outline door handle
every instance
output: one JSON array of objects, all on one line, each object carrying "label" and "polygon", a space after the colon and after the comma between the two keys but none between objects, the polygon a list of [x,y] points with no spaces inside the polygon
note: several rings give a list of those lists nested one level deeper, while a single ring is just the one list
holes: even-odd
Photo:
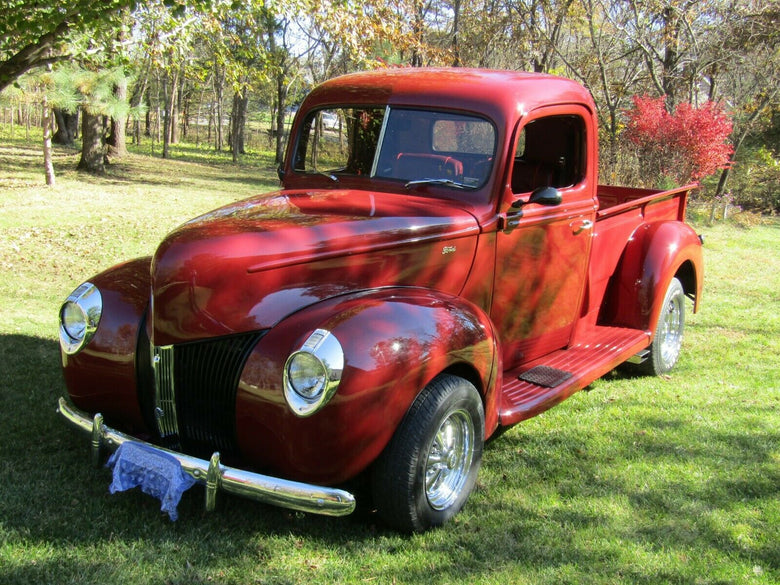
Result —
[{"label": "door handle", "polygon": [[576,220],[571,223],[570,226],[574,235],[578,235],[584,231],[589,230],[594,226],[593,221],[585,219],[586,220]]}]

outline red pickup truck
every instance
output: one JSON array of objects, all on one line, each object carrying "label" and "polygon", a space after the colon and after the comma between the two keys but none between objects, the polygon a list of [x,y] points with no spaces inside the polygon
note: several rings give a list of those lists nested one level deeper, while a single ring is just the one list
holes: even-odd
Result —
[{"label": "red pickup truck", "polygon": [[94,459],[111,449],[115,490],[137,485],[175,506],[182,491],[194,483],[204,484],[208,510],[220,490],[297,510],[334,515],[352,513],[356,501],[346,482],[363,477],[380,516],[397,530],[416,531],[443,524],[461,509],[475,484],[484,442],[498,431],[542,412],[626,361],[649,375],[668,372],[680,356],[686,295],[699,305],[703,276],[700,238],[684,221],[689,186],[667,192],[597,185],[597,122],[590,93],[573,81],[546,75],[460,69],[421,70],[399,69],[342,76],[312,90],[294,120],[279,191],[231,204],[185,223],[165,238],[152,257],[133,260],[91,278],[70,295],[59,312],[62,360],[70,401],[60,398],[59,411],[69,421],[90,434]]}]

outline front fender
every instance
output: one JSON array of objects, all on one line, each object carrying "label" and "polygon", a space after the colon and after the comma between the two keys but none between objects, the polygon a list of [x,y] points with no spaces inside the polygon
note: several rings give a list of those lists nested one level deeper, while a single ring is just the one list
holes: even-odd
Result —
[{"label": "front fender", "polygon": [[101,412],[110,420],[119,422],[132,433],[146,430],[138,400],[135,360],[139,329],[149,302],[150,284],[150,258],[141,258],[113,267],[89,280],[99,288],[103,301],[102,315],[94,337],[82,351],[74,355],[62,354],[63,372],[69,395],[77,407],[90,413]]},{"label": "front fender", "polygon": [[[381,453],[416,396],[436,375],[447,369],[461,369],[468,372],[486,401],[486,416],[495,418],[495,393],[492,389],[497,368],[496,343],[489,320],[477,307],[459,298],[428,290],[409,288],[390,288],[344,296],[317,304],[286,319],[261,338],[242,372],[237,399],[237,434],[241,451],[250,461],[293,479],[332,484],[352,478],[363,470]],[[340,342],[345,354],[343,376],[337,392],[323,409],[308,418],[300,418],[292,413],[283,396],[282,371],[288,355],[300,347],[311,332],[319,328],[330,330]],[[485,427],[492,431],[496,421],[489,418]]]},{"label": "front fender", "polygon": [[641,225],[629,240],[614,276],[602,310],[602,322],[633,328],[653,331],[657,323],[666,289],[673,277],[680,276],[686,293],[695,298],[694,311],[698,310],[703,281],[703,266],[701,241],[693,229],[687,224],[677,221],[664,221]]}]

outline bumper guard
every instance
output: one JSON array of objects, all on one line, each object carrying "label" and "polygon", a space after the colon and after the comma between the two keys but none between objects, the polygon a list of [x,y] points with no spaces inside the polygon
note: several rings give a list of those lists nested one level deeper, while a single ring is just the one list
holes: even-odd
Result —
[{"label": "bumper guard", "polygon": [[177,459],[186,473],[205,486],[205,509],[212,512],[216,504],[216,495],[219,490],[246,498],[288,509],[330,516],[343,516],[355,511],[355,497],[347,491],[286,480],[221,465],[219,452],[215,452],[208,461],[152,445],[103,424],[103,416],[99,413],[93,417],[71,406],[61,396],[57,411],[73,425],[91,435],[92,464],[100,466],[102,447],[114,450],[127,441],[143,444]]}]

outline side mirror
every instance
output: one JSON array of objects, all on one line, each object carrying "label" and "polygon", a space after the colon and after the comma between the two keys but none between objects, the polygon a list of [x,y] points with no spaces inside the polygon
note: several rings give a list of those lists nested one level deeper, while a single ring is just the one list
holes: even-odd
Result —
[{"label": "side mirror", "polygon": [[277,174],[280,181],[283,181],[285,174],[284,170],[282,165],[279,165],[277,169]]},{"label": "side mirror", "polygon": [[562,201],[562,196],[559,190],[553,187],[545,186],[547,187],[540,187],[534,190],[527,201],[519,199],[510,204],[512,209],[521,210],[523,206],[532,203],[548,206],[558,206]]},{"label": "side mirror", "polygon": [[519,199],[515,201],[511,204],[511,208],[515,212],[507,214],[506,231],[511,231],[518,225],[520,220],[523,216],[523,207],[528,204],[533,203],[548,206],[556,206],[562,204],[562,195],[558,189],[548,186],[546,187],[540,187],[534,190],[527,201]]},{"label": "side mirror", "polygon": [[540,187],[533,191],[527,203],[534,203],[549,206],[556,206],[561,204],[562,200],[562,196],[559,190],[553,187],[546,186],[548,187]]}]

